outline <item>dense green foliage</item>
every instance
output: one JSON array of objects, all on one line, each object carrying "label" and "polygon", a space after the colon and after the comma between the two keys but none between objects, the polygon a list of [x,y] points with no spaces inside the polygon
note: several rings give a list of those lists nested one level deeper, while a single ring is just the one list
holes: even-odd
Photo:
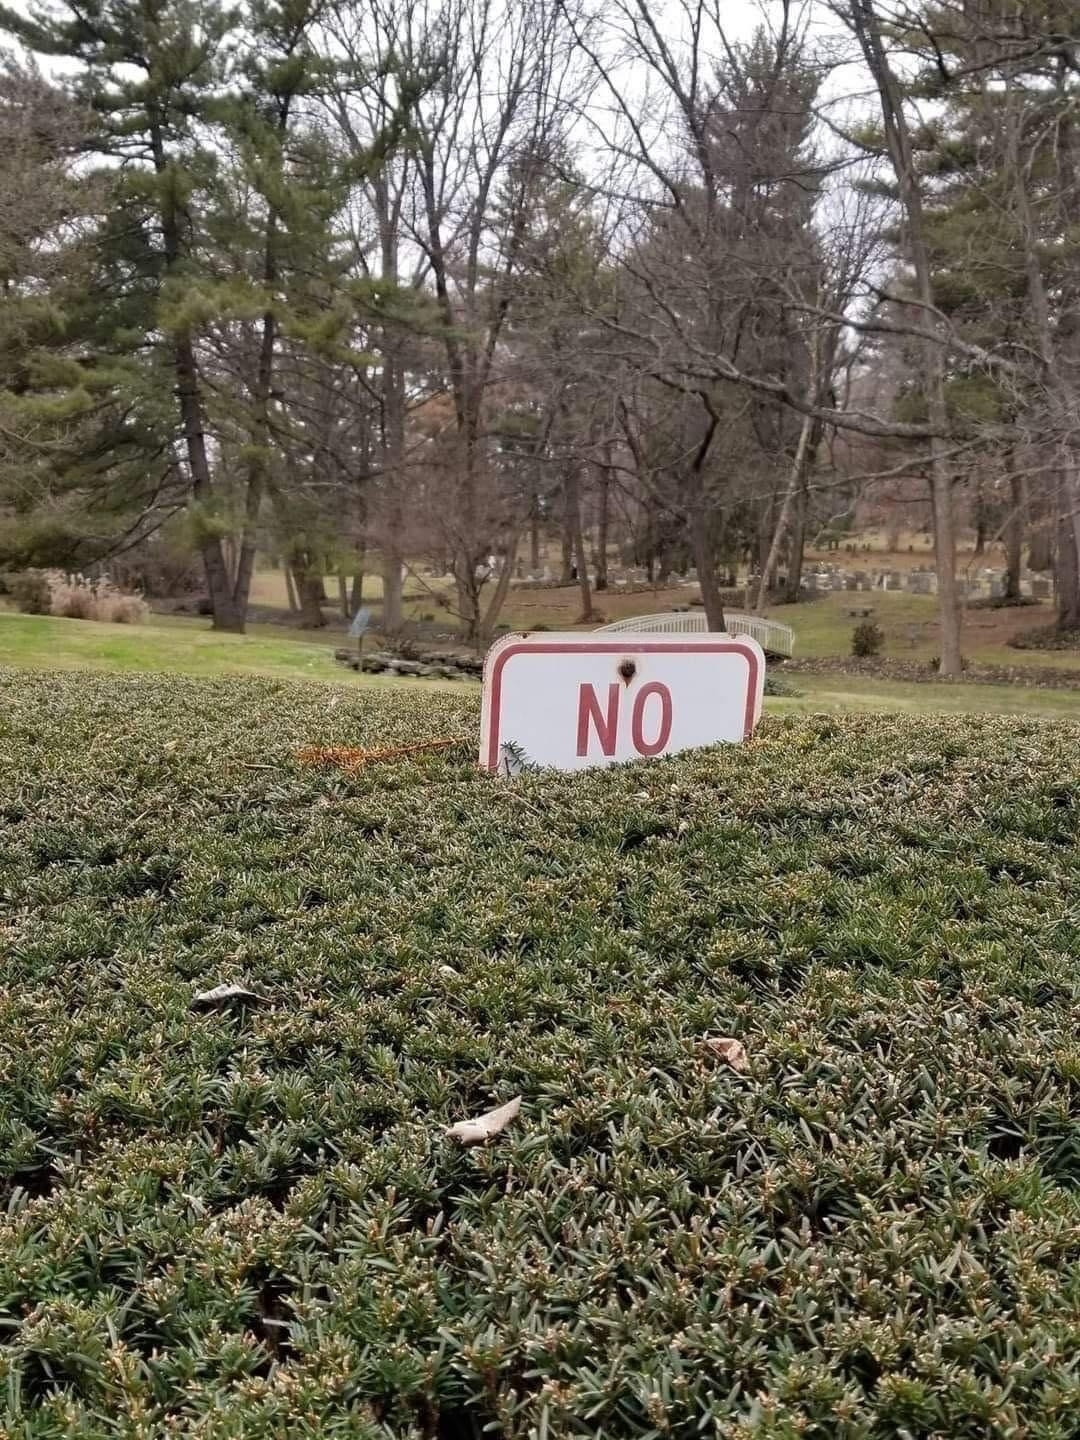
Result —
[{"label": "dense green foliage", "polygon": [[[1080,1430],[1080,1143],[1076,1129],[1080,841],[1077,727],[992,718],[767,720],[753,744],[589,775],[498,781],[476,772],[469,746],[347,776],[296,764],[300,744],[382,744],[476,732],[474,697],[143,677],[5,675],[0,713],[0,875],[3,937],[0,1276],[0,1402],[8,1435],[395,1436],[659,1435],[1068,1437]],[[455,1149],[443,1127],[521,1093],[521,1118],[488,1148]],[[264,1003],[193,1014],[192,995],[226,980],[246,984]],[[708,1035],[738,1035],[751,1060],[738,1074],[702,1044]]]}]

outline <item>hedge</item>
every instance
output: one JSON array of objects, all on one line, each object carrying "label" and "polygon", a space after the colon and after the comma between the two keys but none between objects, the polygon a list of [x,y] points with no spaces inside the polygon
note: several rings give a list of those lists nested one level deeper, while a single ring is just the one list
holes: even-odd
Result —
[{"label": "hedge", "polygon": [[[1077,957],[1080,953],[1080,727],[1000,718],[767,719],[754,743],[580,776],[497,780],[475,770],[476,696],[141,677],[0,675],[0,1098],[0,1403],[9,1436],[563,1437],[1073,1437],[1080,1433],[1080,1055]],[[301,746],[390,746],[459,735],[469,743],[347,773],[299,763]],[[446,1128],[521,1095],[521,1114],[489,1143],[465,1149]],[[726,1064],[717,1036],[741,1041],[748,1068]],[[220,1002],[204,994],[222,984],[248,992]]]}]

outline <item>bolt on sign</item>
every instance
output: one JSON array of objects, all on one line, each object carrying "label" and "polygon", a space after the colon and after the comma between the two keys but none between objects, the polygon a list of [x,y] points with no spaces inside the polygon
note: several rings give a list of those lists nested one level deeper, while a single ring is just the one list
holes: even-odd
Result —
[{"label": "bolt on sign", "polygon": [[749,738],[760,716],[765,672],[764,653],[753,639],[710,633],[694,635],[515,634],[504,637],[491,648],[485,661],[480,762],[488,770],[512,774],[529,764],[572,770],[670,754],[686,749]]}]

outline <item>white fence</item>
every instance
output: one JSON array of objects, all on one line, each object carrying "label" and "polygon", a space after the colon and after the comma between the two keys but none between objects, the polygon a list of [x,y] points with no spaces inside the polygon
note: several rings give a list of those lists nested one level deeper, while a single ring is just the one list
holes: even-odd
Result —
[{"label": "white fence", "polygon": [[[794,633],[789,626],[757,616],[725,611],[725,633],[733,635],[745,635],[755,639],[767,654],[790,657],[794,648]],[[630,617],[598,628],[604,632],[629,633],[654,633],[675,634],[708,632],[707,620],[703,611],[688,611]]]}]

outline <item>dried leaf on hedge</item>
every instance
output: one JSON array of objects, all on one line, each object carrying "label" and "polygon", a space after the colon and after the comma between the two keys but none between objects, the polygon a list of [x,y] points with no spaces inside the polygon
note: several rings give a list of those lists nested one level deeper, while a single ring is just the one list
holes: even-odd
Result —
[{"label": "dried leaf on hedge", "polygon": [[733,1037],[714,1037],[706,1040],[705,1044],[711,1051],[726,1062],[730,1067],[738,1072],[745,1072],[749,1070],[749,1059],[744,1046],[739,1040]]},{"label": "dried leaf on hedge", "polygon": [[455,1124],[447,1129],[446,1135],[466,1147],[481,1144],[496,1136],[508,1126],[519,1113],[522,1097],[518,1095],[503,1105],[479,1116]]},{"label": "dried leaf on hedge", "polygon": [[232,1003],[249,1003],[254,1004],[263,1003],[264,998],[242,985],[223,983],[194,995],[190,1003],[192,1009],[211,1009],[217,1006]]}]

